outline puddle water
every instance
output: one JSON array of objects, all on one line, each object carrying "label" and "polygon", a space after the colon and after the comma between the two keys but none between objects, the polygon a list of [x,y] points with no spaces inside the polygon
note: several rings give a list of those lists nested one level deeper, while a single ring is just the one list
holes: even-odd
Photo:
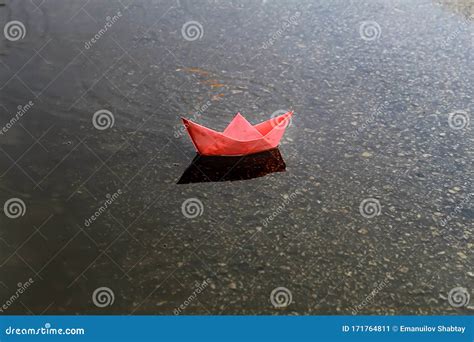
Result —
[{"label": "puddle water", "polygon": [[[474,61],[472,57],[473,9],[469,1],[299,1],[263,1],[196,4],[190,1],[132,1],[94,2],[65,0],[60,3],[12,0],[0,8],[2,22],[19,21],[26,27],[23,39],[2,39],[0,46],[0,184],[1,204],[14,197],[25,202],[23,217],[0,216],[0,299],[10,298],[19,282],[36,281],[6,313],[87,314],[170,314],[193,293],[195,282],[209,284],[183,314],[350,314],[382,280],[386,285],[360,313],[441,314],[471,310],[452,308],[444,297],[451,288],[472,284],[472,203],[465,200],[472,191],[472,92]],[[269,119],[273,113],[294,108],[295,114],[278,149],[244,159],[196,157],[192,143],[179,122],[182,116],[221,132],[239,111],[253,124]],[[268,298],[275,287],[287,287],[294,300],[286,309],[275,309]],[[104,309],[93,303],[94,290],[108,287],[116,300]],[[196,20],[202,27],[196,39],[183,34],[185,24]],[[370,198],[378,215],[362,215],[360,205]],[[185,215],[184,202],[191,199],[198,204],[192,215]],[[92,118],[101,109],[107,113],[102,126]],[[30,101],[34,104],[24,114],[15,114]]]}]

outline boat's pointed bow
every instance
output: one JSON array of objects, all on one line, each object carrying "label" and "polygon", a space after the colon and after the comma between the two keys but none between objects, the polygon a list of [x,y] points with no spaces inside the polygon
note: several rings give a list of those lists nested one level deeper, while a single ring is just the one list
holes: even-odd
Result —
[{"label": "boat's pointed bow", "polygon": [[222,141],[225,137],[220,133],[186,119],[181,118],[184,125],[189,135],[196,150],[199,154],[206,155],[218,155],[221,148],[225,146],[225,142]]},{"label": "boat's pointed bow", "polygon": [[289,124],[291,120],[292,114],[293,116],[294,111],[288,111],[288,112],[282,115],[273,118],[274,122],[274,126],[276,126],[286,128]]},{"label": "boat's pointed bow", "polygon": [[181,117],[181,119],[183,123],[183,124],[187,129],[189,126],[189,120],[185,119],[186,118]]},{"label": "boat's pointed bow", "polygon": [[186,130],[187,131],[196,150],[198,153],[200,150],[200,149],[196,141],[196,133],[194,129],[191,121],[181,117],[181,119]]}]

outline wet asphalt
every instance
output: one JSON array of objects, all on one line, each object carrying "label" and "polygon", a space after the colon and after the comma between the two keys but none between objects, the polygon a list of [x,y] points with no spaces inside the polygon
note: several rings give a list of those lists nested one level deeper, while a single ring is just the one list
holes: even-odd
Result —
[{"label": "wet asphalt", "polygon": [[[210,314],[472,314],[472,285],[474,277],[472,184],[473,170],[472,100],[474,75],[472,2],[416,1],[161,1],[10,1],[0,8],[1,22],[20,21],[26,30],[23,39],[0,41],[0,127],[0,205],[15,197],[26,205],[18,218],[0,215],[0,302],[10,302],[5,314],[175,314]],[[214,161],[201,161],[206,181],[191,181],[199,177],[193,145],[181,126],[180,116],[221,131],[239,111],[253,124],[269,119],[273,113],[290,109],[296,111],[278,150],[279,157],[267,164],[266,172],[236,171],[238,178],[215,182]],[[35,282],[13,302],[11,296],[30,278]],[[7,128],[6,124],[31,100],[33,105]],[[100,109],[109,111],[102,125],[92,118]],[[108,287],[103,306],[94,291]],[[463,296],[453,302],[453,290]]]}]

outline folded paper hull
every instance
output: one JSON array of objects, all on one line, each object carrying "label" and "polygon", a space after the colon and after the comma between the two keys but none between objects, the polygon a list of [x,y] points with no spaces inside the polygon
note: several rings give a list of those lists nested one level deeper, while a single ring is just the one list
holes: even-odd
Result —
[{"label": "folded paper hull", "polygon": [[283,115],[256,125],[252,127],[239,113],[223,133],[215,131],[185,119],[182,119],[185,126],[198,153],[202,155],[211,156],[235,156],[252,154],[272,149],[277,147],[284,133],[293,112],[289,112]]}]

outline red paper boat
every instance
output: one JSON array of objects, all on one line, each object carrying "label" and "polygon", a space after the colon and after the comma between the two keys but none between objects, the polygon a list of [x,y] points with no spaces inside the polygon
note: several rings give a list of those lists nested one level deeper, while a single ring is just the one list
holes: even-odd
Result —
[{"label": "red paper boat", "polygon": [[278,146],[293,113],[293,110],[282,115],[252,126],[239,112],[223,132],[218,132],[182,118],[184,124],[198,153],[202,155],[215,156],[227,156],[246,155],[260,152],[275,148]]}]

